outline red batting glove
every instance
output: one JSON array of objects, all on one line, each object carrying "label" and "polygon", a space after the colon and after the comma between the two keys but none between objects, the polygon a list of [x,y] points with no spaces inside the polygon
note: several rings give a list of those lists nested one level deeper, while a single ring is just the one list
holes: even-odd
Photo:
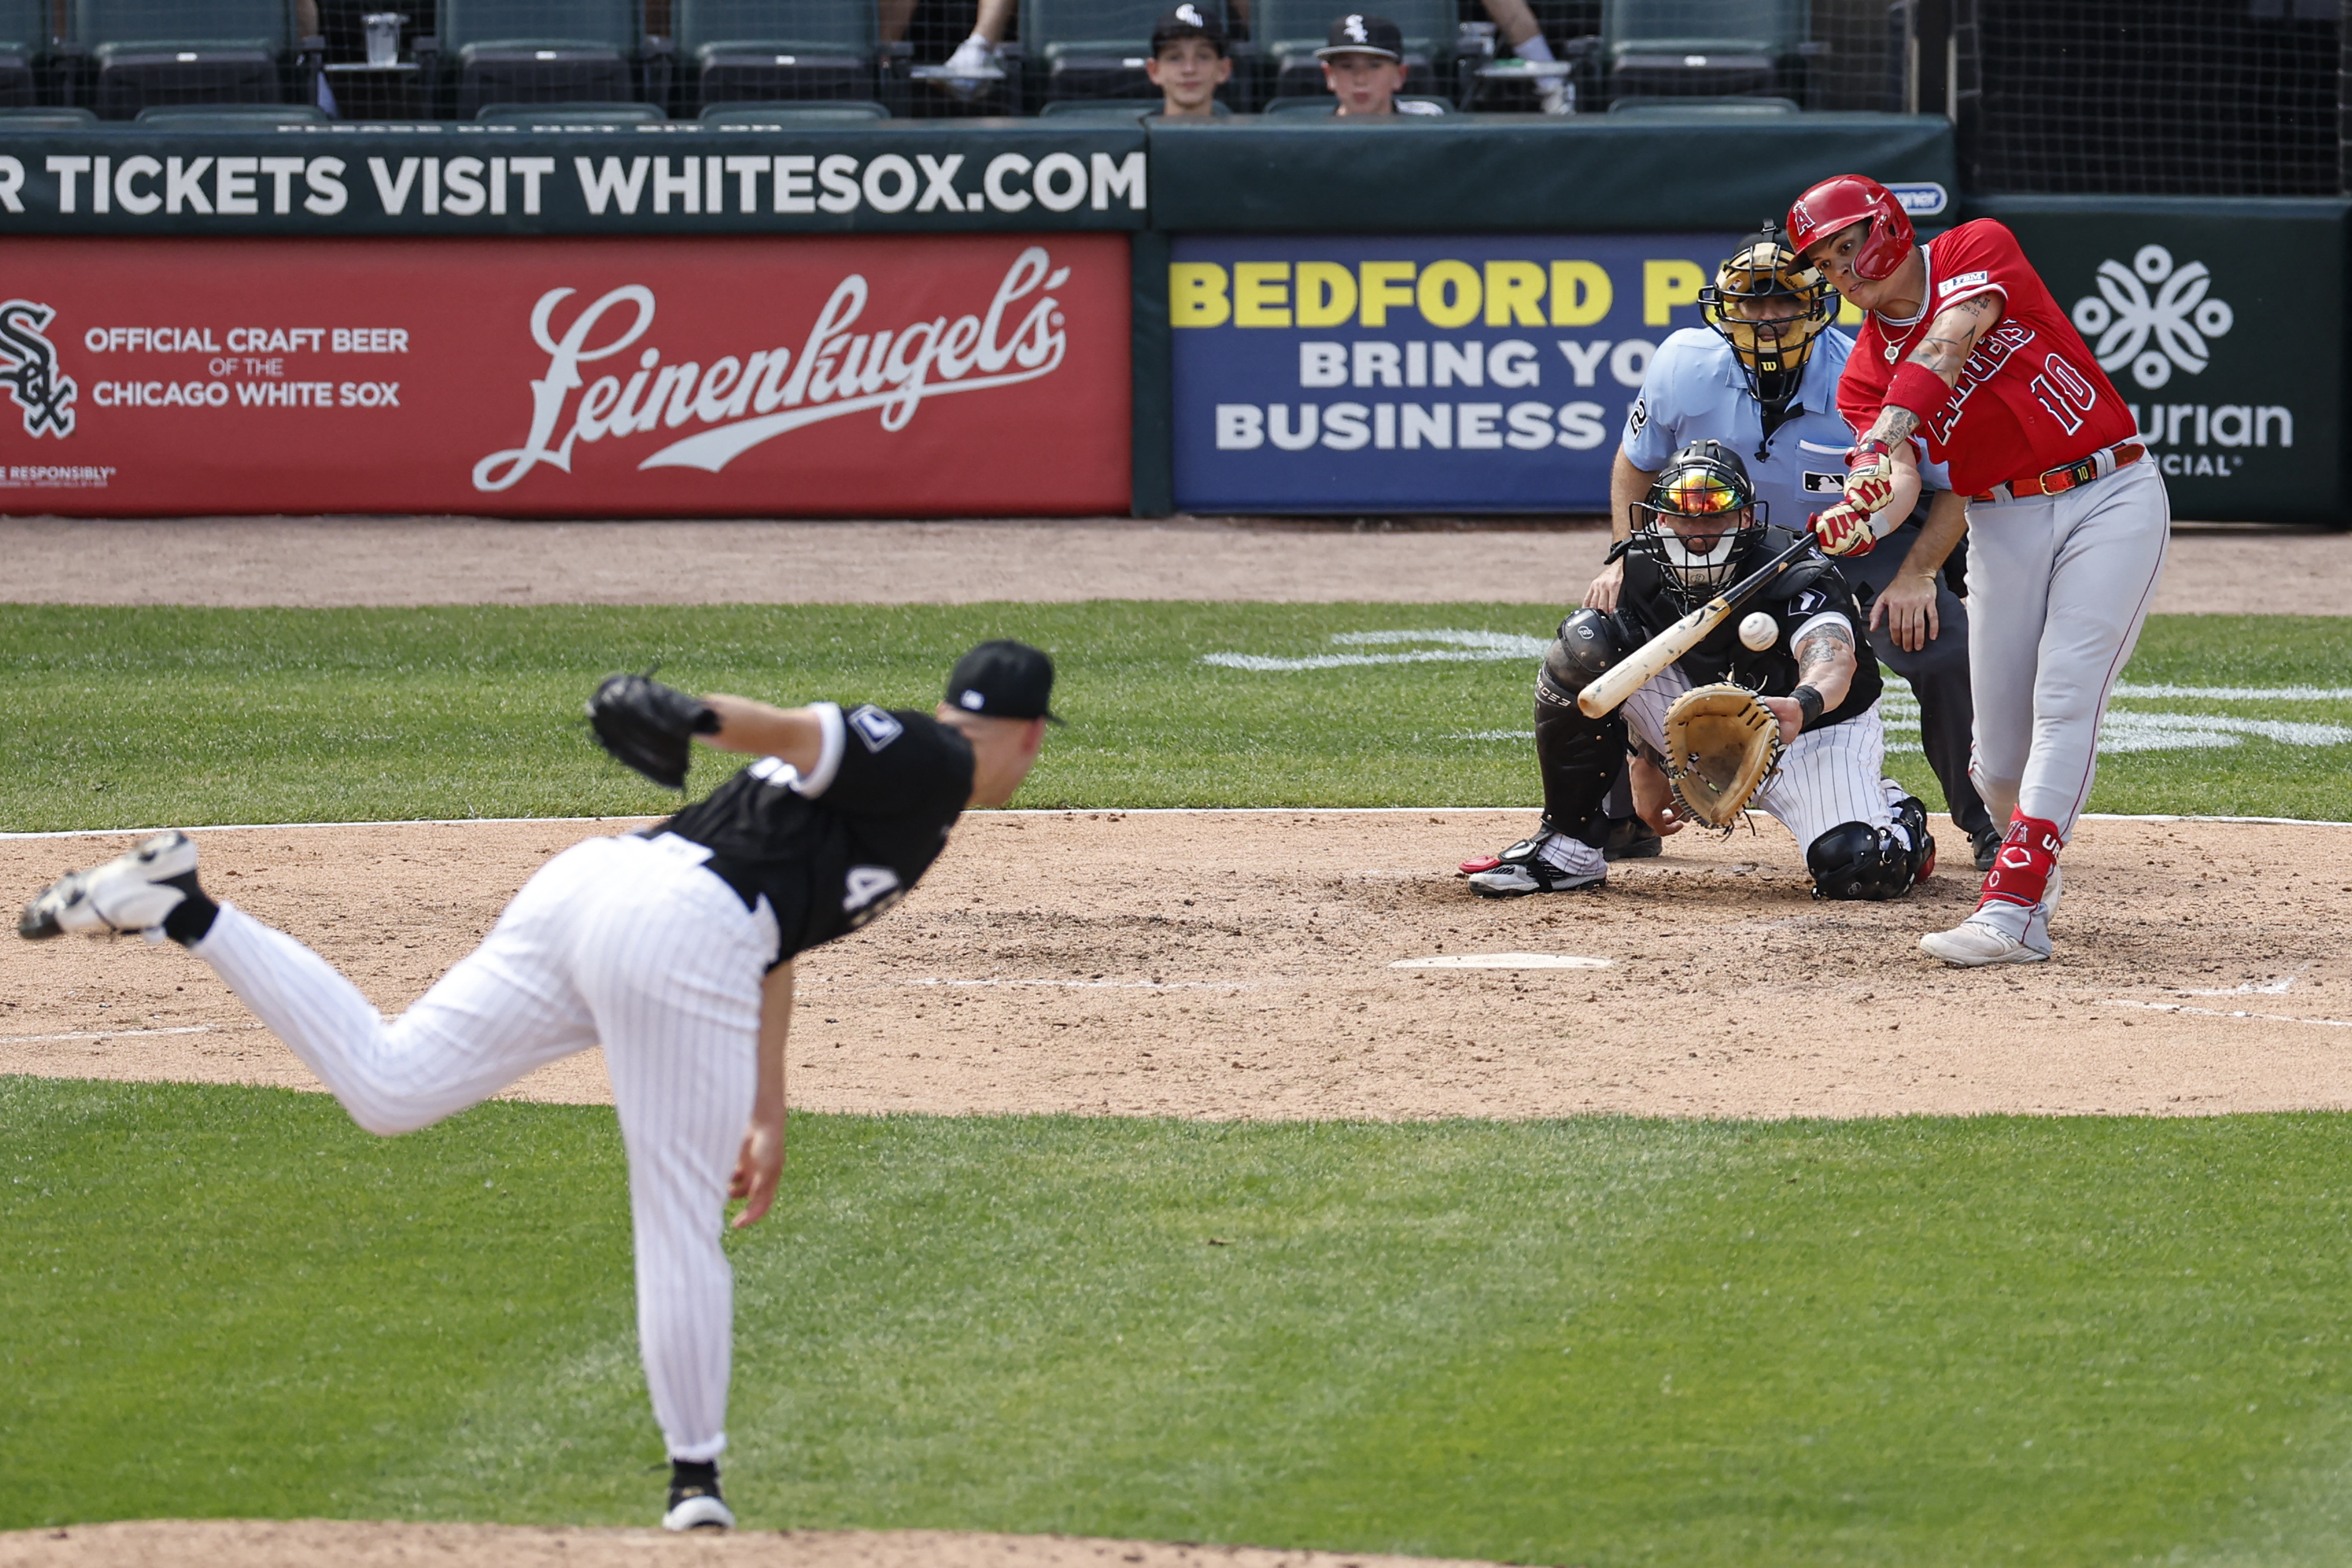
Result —
[{"label": "red batting glove", "polygon": [[1875,533],[1870,513],[1849,503],[1841,503],[1811,517],[1810,528],[1822,549],[1833,557],[1861,556],[1868,554],[1875,545]]},{"label": "red batting glove", "polygon": [[1875,512],[1885,507],[1892,498],[1895,471],[1888,444],[1874,438],[1860,443],[1847,454],[1849,474],[1843,490],[1845,503],[1864,512]]}]

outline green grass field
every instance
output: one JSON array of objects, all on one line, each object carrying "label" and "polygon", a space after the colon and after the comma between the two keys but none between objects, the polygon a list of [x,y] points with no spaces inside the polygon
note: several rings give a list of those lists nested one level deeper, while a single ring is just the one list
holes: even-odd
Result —
[{"label": "green grass field", "polygon": [[[779,1217],[738,1239],[738,1357],[730,1488],[752,1526],[951,1526],[1391,1550],[1590,1563],[2324,1563],[2352,1548],[2341,1472],[2352,1455],[2352,1342],[2341,1310],[2352,1247],[2340,1118],[1354,1125],[800,1117]],[[633,1351],[622,1165],[609,1112],[499,1103],[398,1141],[359,1134],[326,1099],[269,1091],[0,1081],[10,1251],[0,1338],[15,1396],[0,1406],[0,1526],[113,1514],[295,1515],[643,1523],[661,1477]]]},{"label": "green grass field", "polygon": [[[1269,672],[1203,664],[1212,652],[1284,657],[1394,653],[1396,645],[1334,644],[1335,634],[1442,630],[1548,636],[1553,616],[1522,605],[1223,605],[1112,602],[1060,606],[456,609],[322,612],[0,607],[0,670],[11,695],[0,725],[0,827],[17,831],[220,822],[659,812],[671,800],[603,759],[585,740],[579,706],[603,673],[658,659],[676,683],[792,701],[831,695],[928,706],[956,653],[984,635],[1021,635],[1054,651],[1064,673],[1056,702],[1069,718],[1019,803],[1031,806],[1530,805],[1539,799],[1527,740],[1471,738],[1529,729],[1532,658],[1508,650],[1504,658]],[[2195,747],[2122,755],[2104,764],[2094,810],[2352,817],[2352,747],[2285,745],[2256,734]],[[2352,686],[2352,618],[2173,617],[2153,621],[2126,679],[2179,686]],[[2161,699],[2120,702],[2117,708],[2352,727],[2352,702]],[[1923,759],[1894,757],[1895,774],[1938,803]],[[717,782],[721,762],[706,757],[696,788]]]},{"label": "green grass field", "polygon": [[[2352,1208],[2343,1116],[2183,1121],[1974,1119],[1735,1124],[1618,1119],[1398,1126],[799,1116],[779,1216],[731,1243],[740,1286],[730,1494],[751,1526],[968,1526],[1616,1564],[2340,1563],[2352,1554]],[[633,1340],[623,1166],[608,1111],[496,1103],[401,1140],[366,1138],[323,1096],[0,1078],[0,1528],[121,1517],[242,1515],[647,1523],[662,1476]],[[683,685],[928,705],[952,654],[982,635],[1024,635],[1057,653],[1067,717],[1023,805],[1531,804],[1527,741],[1473,737],[1528,727],[1527,658],[1265,670],[1203,664],[1213,652],[1287,660],[1461,647],[1361,638],[1383,631],[1544,635],[1550,616],[1514,606],[1111,604],[950,609],[504,609],[305,612],[0,607],[0,827],[22,831],[202,822],[651,812],[672,801],[601,758],[572,716],[596,676],[656,658]],[[2347,701],[2167,695],[2118,709],[2223,721],[2199,744],[2107,758],[2094,809],[2352,818]],[[2200,618],[2154,621],[2126,679],[2180,687],[2352,687],[2352,619]],[[2248,728],[2286,722],[2308,745]]]}]

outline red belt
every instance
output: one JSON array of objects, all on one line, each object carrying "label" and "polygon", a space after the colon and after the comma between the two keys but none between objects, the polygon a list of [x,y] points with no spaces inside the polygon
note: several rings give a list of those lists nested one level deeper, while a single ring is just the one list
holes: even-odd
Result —
[{"label": "red belt", "polygon": [[1969,497],[1975,502],[1998,502],[2059,494],[2092,482],[2136,462],[2146,455],[2146,448],[2138,443],[2125,443],[2095,452],[2081,460],[2033,476],[2011,481]]}]

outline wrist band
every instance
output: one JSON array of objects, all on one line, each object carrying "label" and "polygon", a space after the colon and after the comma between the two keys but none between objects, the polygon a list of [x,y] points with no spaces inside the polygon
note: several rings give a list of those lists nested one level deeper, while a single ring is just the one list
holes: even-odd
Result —
[{"label": "wrist band", "polygon": [[1882,405],[1901,407],[1915,414],[1924,424],[1929,416],[1946,406],[1952,398],[1952,389],[1941,378],[1923,365],[1906,361],[1896,370],[1891,378]]},{"label": "wrist band", "polygon": [[1823,712],[1825,705],[1821,693],[1809,684],[1796,685],[1789,696],[1797,704],[1802,716],[1800,731],[1818,722]]}]

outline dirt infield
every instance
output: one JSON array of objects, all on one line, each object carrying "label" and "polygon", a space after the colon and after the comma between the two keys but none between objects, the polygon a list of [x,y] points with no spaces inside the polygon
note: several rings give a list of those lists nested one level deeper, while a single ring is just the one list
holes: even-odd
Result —
[{"label": "dirt infield", "polygon": [[929,1531],[752,1532],[685,1537],[644,1531],[331,1521],[155,1521],[0,1533],[0,1568],[433,1568],[436,1565],[495,1563],[501,1568],[635,1568],[689,1564],[712,1568],[1455,1568],[1448,1560],[1043,1536],[1017,1536]]},{"label": "dirt infield", "polygon": [[[1580,527],[1358,531],[1328,525],[1203,520],[873,523],[506,523],[447,519],[346,518],[74,522],[0,518],[0,558],[9,564],[5,598],[16,602],[325,606],[470,603],[956,602],[1118,598],[1319,602],[1346,601],[1567,602],[1581,593],[1606,546],[1597,521]],[[2156,612],[2341,614],[2352,578],[2352,534],[2189,525],[2178,531]]]},{"label": "dirt infield", "polygon": [[[2352,829],[2093,820],[2071,849],[2058,961],[1992,971],[1954,972],[1916,953],[1916,936],[1966,914],[1976,886],[1964,863],[1894,905],[1813,902],[1794,841],[1770,822],[1725,841],[1684,834],[1663,858],[1617,866],[1607,891],[1501,902],[1475,899],[1450,866],[1526,829],[1526,812],[984,813],[967,820],[935,871],[889,920],[805,956],[791,1067],[793,1104],[810,1110],[957,1113],[1042,1112],[1222,1118],[1539,1117],[1593,1112],[1739,1117],[2000,1112],[2188,1113],[2352,1106],[2352,957],[2337,937],[2352,922]],[[472,945],[533,866],[569,842],[623,824],[522,823],[205,832],[207,885],[317,946],[393,1012]],[[13,948],[0,977],[0,1072],[316,1085],[198,962],[136,942],[73,940]],[[0,841],[0,887],[24,890],[114,851],[113,839]],[[607,1098],[600,1062],[583,1056],[526,1079],[521,1096],[574,1103]],[[1484,955],[1578,960],[1570,967],[1397,967]]]}]

